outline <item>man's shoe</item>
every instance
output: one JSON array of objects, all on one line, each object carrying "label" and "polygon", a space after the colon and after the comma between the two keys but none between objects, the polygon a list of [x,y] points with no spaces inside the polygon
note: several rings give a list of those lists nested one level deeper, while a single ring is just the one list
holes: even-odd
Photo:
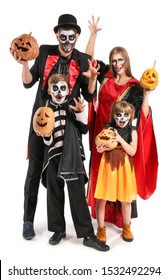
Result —
[{"label": "man's shoe", "polygon": [[61,232],[59,233],[55,232],[49,240],[49,244],[54,245],[55,245],[59,244],[62,239],[66,236],[65,232]]},{"label": "man's shoe", "polygon": [[104,251],[104,252],[109,250],[110,248],[106,243],[101,241],[95,236],[87,238],[84,238],[83,243],[83,245],[93,248],[99,251]]},{"label": "man's shoe", "polygon": [[29,221],[25,221],[27,222],[24,222],[23,227],[23,238],[27,240],[31,240],[32,238],[36,236],[33,226],[33,223]]}]

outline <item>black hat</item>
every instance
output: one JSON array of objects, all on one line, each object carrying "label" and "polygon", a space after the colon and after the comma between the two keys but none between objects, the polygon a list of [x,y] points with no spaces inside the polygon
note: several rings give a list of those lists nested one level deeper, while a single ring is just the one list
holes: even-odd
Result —
[{"label": "black hat", "polygon": [[81,31],[81,28],[77,25],[77,21],[75,17],[73,15],[69,14],[64,14],[60,16],[58,20],[58,25],[54,27],[54,32],[56,33],[60,27],[69,26],[75,28],[76,28],[78,34],[79,33],[80,35]]}]

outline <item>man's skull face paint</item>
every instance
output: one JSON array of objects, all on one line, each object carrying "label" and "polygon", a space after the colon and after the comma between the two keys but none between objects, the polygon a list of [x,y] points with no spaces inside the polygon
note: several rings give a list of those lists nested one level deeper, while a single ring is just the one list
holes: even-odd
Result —
[{"label": "man's skull face paint", "polygon": [[119,112],[115,114],[114,117],[116,124],[118,127],[124,127],[128,124],[130,117],[131,116],[127,113],[123,112]]},{"label": "man's skull face paint", "polygon": [[51,88],[51,94],[52,98],[55,103],[60,104],[64,102],[67,94],[67,86],[66,82],[62,81],[58,82],[57,84],[53,84]]},{"label": "man's skull face paint", "polygon": [[76,42],[76,32],[73,30],[69,30],[59,29],[58,32],[58,38],[59,44],[61,48],[65,53],[69,53],[70,52],[74,49]]}]

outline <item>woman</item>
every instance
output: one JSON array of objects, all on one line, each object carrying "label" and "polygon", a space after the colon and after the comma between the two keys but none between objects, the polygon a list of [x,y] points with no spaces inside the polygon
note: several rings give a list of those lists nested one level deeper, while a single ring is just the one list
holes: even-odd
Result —
[{"label": "woman", "polygon": [[[101,158],[101,154],[97,152],[95,142],[95,137],[103,128],[105,123],[109,123],[110,109],[113,103],[119,100],[125,100],[133,105],[135,109],[135,117],[138,130],[138,137],[139,141],[137,151],[133,158],[134,162],[137,183],[138,193],[143,199],[147,199],[154,191],[156,187],[158,161],[156,144],[152,121],[151,114],[151,110],[148,104],[148,96],[150,92],[141,87],[138,80],[134,78],[131,71],[130,60],[127,52],[124,48],[119,46],[120,47],[115,47],[110,51],[109,58],[109,64],[107,65],[101,61],[97,61],[100,66],[99,72],[100,73],[97,78],[100,84],[98,99],[89,104],[89,129],[90,133],[89,136],[91,153],[90,166],[90,179],[88,191],[88,203],[91,207],[92,218],[96,218],[96,200],[94,196],[99,166]],[[106,206],[105,217],[105,221],[111,222],[121,228],[123,223],[122,218],[121,207],[120,203],[107,203]],[[92,24],[89,20],[91,34],[86,49],[86,53],[90,54],[93,58],[94,49],[97,33],[100,29],[98,27],[99,17],[95,24],[94,17],[92,17]],[[132,205],[132,217],[137,217],[136,208],[136,201]],[[149,171],[153,173],[152,177],[148,176]]]}]

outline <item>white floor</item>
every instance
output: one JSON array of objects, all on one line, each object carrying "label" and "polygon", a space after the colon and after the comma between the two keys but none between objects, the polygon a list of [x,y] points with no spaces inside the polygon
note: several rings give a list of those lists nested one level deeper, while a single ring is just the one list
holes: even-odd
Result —
[{"label": "white floor", "polygon": [[[67,237],[56,246],[52,246],[47,242],[52,233],[47,231],[46,208],[46,191],[44,187],[40,185],[40,189],[35,221],[35,225],[36,237],[30,241],[26,241],[22,238],[23,190],[20,182],[25,180],[22,173],[18,170],[17,174],[13,174],[12,170],[9,170],[8,176],[5,181],[11,184],[3,184],[4,190],[1,200],[1,220],[0,243],[0,253],[2,264],[2,274],[6,280],[11,279],[19,279],[18,276],[11,277],[8,270],[21,269],[29,268],[36,269],[44,268],[47,269],[54,269],[54,273],[64,266],[70,270],[75,269],[79,269],[79,273],[89,273],[88,279],[111,279],[112,276],[107,274],[115,273],[119,277],[118,273],[124,272],[122,267],[126,268],[131,267],[132,271],[128,279],[135,279],[136,273],[151,273],[159,267],[162,273],[159,277],[157,273],[153,274],[150,279],[167,279],[166,265],[167,244],[167,211],[165,195],[163,195],[164,190],[167,186],[162,180],[158,180],[158,186],[156,191],[151,198],[146,201],[138,198],[138,218],[132,220],[132,229],[135,238],[133,242],[129,243],[122,240],[121,235],[121,230],[110,224],[106,224],[108,241],[107,242],[110,247],[110,251],[106,252],[99,252],[93,249],[83,246],[82,239],[77,239],[75,233],[70,214],[68,198],[66,196],[66,203],[65,212],[67,224]],[[54,276],[43,276],[39,279],[54,279]],[[96,232],[96,220],[93,220],[93,224]],[[139,275],[138,279],[144,279],[145,275]],[[73,279],[74,276],[69,275],[67,279]],[[107,275],[102,275],[105,269]],[[113,267],[119,267],[118,271]],[[90,268],[92,271],[92,277],[90,274]],[[83,279],[84,275],[79,277]],[[22,279],[30,279],[26,277]]]},{"label": "white floor", "polygon": [[[159,160],[159,170],[157,188],[152,197],[145,201],[138,197],[138,218],[132,220],[132,228],[135,238],[133,242],[127,243],[122,240],[120,235],[120,231],[107,223],[107,229],[108,243],[110,247],[110,251],[106,252],[100,252],[82,245],[82,240],[76,238],[71,218],[68,199],[66,199],[66,208],[67,236],[58,246],[51,246],[48,242],[49,237],[53,234],[47,231],[46,206],[46,191],[44,187],[40,186],[38,203],[35,220],[35,225],[36,237],[31,241],[25,241],[22,237],[23,197],[23,189],[27,168],[26,154],[27,138],[29,126],[29,121],[31,113],[31,105],[35,96],[25,95],[20,99],[24,102],[30,102],[27,106],[23,107],[16,106],[15,96],[11,95],[11,105],[10,109],[12,116],[7,116],[3,131],[0,157],[2,169],[1,176],[0,217],[0,258],[2,262],[2,279],[19,279],[18,276],[13,276],[9,275],[8,270],[14,267],[23,269],[27,267],[37,269],[44,268],[61,269],[64,265],[70,269],[93,269],[92,274],[86,278],[95,280],[111,279],[111,273],[118,277],[124,276],[116,274],[122,272],[122,268],[116,273],[111,267],[134,267],[128,279],[135,279],[136,273],[140,272],[141,267],[147,267],[147,271],[143,270],[142,273],[151,273],[159,267],[162,273],[159,275],[155,273],[148,277],[155,280],[168,280],[166,255],[168,250],[167,233],[167,165],[168,151],[166,145],[167,142],[165,134],[165,121],[167,124],[166,108],[162,110],[163,114],[159,116],[157,105],[159,100],[158,95],[152,93],[151,100],[154,116],[155,129],[157,140]],[[89,157],[88,138],[84,139],[86,156],[86,169],[88,170]],[[54,276],[41,275],[40,279],[50,280],[54,279]],[[143,279],[147,276],[142,274],[136,279]],[[94,219],[93,224],[96,232],[97,225]],[[68,280],[73,279],[74,275],[68,275]],[[103,267],[105,267],[107,275],[103,275]],[[80,275],[77,279],[78,280],[87,276]],[[12,101],[16,108],[12,107]],[[26,276],[23,280],[29,280]],[[166,107],[166,102],[162,105]],[[4,118],[6,112],[4,108]],[[19,120],[19,124],[17,126],[17,120]],[[23,88],[20,86],[19,91]],[[10,118],[10,117],[12,117],[12,124]]]}]

